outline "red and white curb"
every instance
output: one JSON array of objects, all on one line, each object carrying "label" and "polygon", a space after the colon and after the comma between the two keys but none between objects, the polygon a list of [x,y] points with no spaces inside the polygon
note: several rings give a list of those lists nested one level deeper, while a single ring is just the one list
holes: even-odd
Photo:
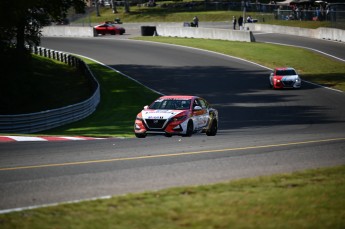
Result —
[{"label": "red and white curb", "polygon": [[64,136],[35,136],[37,137],[29,136],[0,136],[0,142],[7,142],[26,141],[60,141],[79,140],[91,140],[106,139],[104,138],[98,138],[79,136],[72,137]]}]

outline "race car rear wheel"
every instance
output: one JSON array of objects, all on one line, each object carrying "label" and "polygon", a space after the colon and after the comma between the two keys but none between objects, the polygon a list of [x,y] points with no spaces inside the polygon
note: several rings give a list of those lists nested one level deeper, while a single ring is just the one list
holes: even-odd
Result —
[{"label": "race car rear wheel", "polygon": [[135,136],[138,138],[145,138],[146,136],[146,134],[143,134],[135,133]]},{"label": "race car rear wheel", "polygon": [[209,136],[215,136],[217,133],[218,128],[217,121],[215,118],[212,122],[211,127],[210,126],[209,130],[206,131],[206,135]]},{"label": "race car rear wheel", "polygon": [[168,133],[165,133],[164,136],[167,137],[172,137],[172,134]]}]

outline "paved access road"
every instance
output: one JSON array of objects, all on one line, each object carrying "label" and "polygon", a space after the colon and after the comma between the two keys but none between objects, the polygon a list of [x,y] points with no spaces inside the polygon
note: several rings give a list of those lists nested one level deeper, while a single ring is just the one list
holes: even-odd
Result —
[{"label": "paved access road", "polygon": [[149,190],[155,190],[175,186],[205,184],[247,177],[344,164],[345,160],[345,94],[306,83],[301,90],[269,90],[267,78],[270,71],[263,67],[237,59],[199,50],[161,44],[133,41],[110,36],[90,39],[66,38],[43,38],[42,46],[58,50],[75,53],[90,57],[121,71],[148,86],[164,94],[197,94],[207,99],[219,109],[220,117],[219,134],[215,137],[196,135],[190,138],[153,136],[145,139],[117,139],[86,141],[48,142],[21,142],[0,144],[0,209],[7,209],[52,203]]}]

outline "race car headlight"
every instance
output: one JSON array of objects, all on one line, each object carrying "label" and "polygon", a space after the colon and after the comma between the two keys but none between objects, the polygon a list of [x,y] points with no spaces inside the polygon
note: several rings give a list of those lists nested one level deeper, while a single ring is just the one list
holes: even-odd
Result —
[{"label": "race car headlight", "polygon": [[181,116],[175,117],[174,116],[173,121],[181,121],[187,118],[187,116],[185,115]]}]

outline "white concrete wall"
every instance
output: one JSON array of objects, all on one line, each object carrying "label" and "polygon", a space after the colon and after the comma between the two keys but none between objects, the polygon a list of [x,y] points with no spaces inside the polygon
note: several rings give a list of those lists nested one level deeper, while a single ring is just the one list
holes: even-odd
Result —
[{"label": "white concrete wall", "polygon": [[43,36],[51,36],[70,37],[93,37],[98,35],[94,33],[93,27],[89,27],[71,26],[49,26],[43,28],[42,33]]},{"label": "white concrete wall", "polygon": [[[252,42],[256,40],[251,32],[252,31],[260,31],[285,34],[308,37],[312,38],[338,41],[345,42],[345,30],[328,28],[308,29],[296,27],[282,26],[254,23],[248,23],[244,26],[250,30],[243,31],[228,29],[222,29],[198,27],[199,28],[191,27],[183,27],[183,23],[146,23],[151,26],[156,26],[158,35],[164,36],[181,37],[187,37],[228,40]],[[44,27],[42,31],[43,36],[79,37],[93,37],[98,35],[93,32],[93,27],[69,26],[51,26],[47,27]],[[133,28],[140,29],[140,27],[146,24],[137,23],[131,24],[122,25],[126,28]]]},{"label": "white concrete wall", "polygon": [[321,39],[333,40],[338,41],[345,42],[345,30],[338,29],[326,28],[319,28],[317,29],[318,33],[318,38]]},{"label": "white concrete wall", "polygon": [[283,26],[265,24],[253,23],[248,23],[244,25],[253,31],[261,31],[275,33],[286,34],[306,37],[318,39],[322,39],[338,41],[344,42],[345,40],[345,30],[329,28],[325,28],[311,29],[295,27]]},{"label": "white concrete wall", "polygon": [[195,27],[164,27],[158,26],[156,29],[158,37],[159,36],[184,37],[189,38],[196,38],[215,39],[226,40],[237,41],[254,42],[255,40],[253,35],[251,31],[245,31],[226,29],[219,29]]}]

